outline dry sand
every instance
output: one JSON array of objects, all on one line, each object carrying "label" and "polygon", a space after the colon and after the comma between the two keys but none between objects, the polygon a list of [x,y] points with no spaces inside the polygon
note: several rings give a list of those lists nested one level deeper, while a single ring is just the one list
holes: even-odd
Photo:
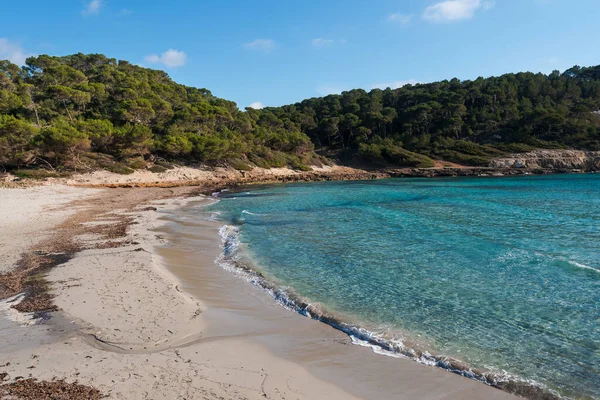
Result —
[{"label": "dry sand", "polygon": [[215,186],[227,186],[233,183],[248,182],[291,181],[303,179],[309,180],[326,178],[331,179],[367,179],[373,176],[383,177],[388,175],[375,173],[348,167],[334,165],[318,167],[313,166],[311,171],[299,171],[288,168],[273,168],[269,169],[257,168],[247,171],[240,171],[232,168],[216,167],[195,167],[178,166],[161,173],[154,173],[148,170],[138,170],[128,175],[117,174],[103,170],[95,171],[90,173],[78,174],[70,178],[50,179],[49,182],[78,186],[150,186],[155,185],[164,186],[174,186],[194,184],[208,187]]},{"label": "dry sand", "polygon": [[[0,306],[0,370],[9,382],[20,377],[33,377],[42,380],[63,379],[95,387],[110,398],[119,399],[392,399],[510,399],[515,397],[484,385],[438,369],[422,366],[411,361],[374,355],[369,349],[348,345],[348,337],[329,327],[283,309],[264,293],[219,268],[213,261],[220,250],[215,224],[190,221],[181,209],[196,213],[206,198],[180,198],[190,194],[190,189],[85,189],[60,186],[46,186],[26,189],[0,190],[0,240],[2,259],[1,273],[14,268],[20,252],[34,250],[37,243],[52,240],[55,232],[73,232],[84,249],[66,263],[51,270],[47,277],[55,297],[54,302],[62,311],[53,313],[50,320],[27,326]],[[124,214],[133,222],[125,236],[121,236]]]},{"label": "dry sand", "polygon": [[[4,339],[0,348],[0,358],[10,364],[0,368],[0,373],[8,373],[7,380],[31,376],[40,380],[67,379],[95,387],[112,399],[273,399],[354,398],[335,386],[315,378],[300,366],[272,355],[259,344],[240,339],[201,341],[205,326],[200,302],[179,291],[173,276],[160,266],[152,252],[154,244],[161,239],[147,229],[155,226],[157,213],[151,210],[132,213],[137,222],[126,241],[132,242],[124,247],[84,250],[68,262],[52,270],[47,276],[56,295],[55,302],[62,310],[47,323],[25,327],[4,319],[1,331]],[[58,197],[59,204],[80,198],[89,192],[67,187],[40,187],[32,189],[1,191],[2,204],[0,220],[23,221],[20,225],[28,225],[15,235],[13,225],[0,223],[0,236],[21,240],[21,231],[26,235],[44,231],[67,219],[69,212],[61,211],[50,218],[26,218],[22,211],[28,208],[23,196],[37,194],[44,195],[48,208],[56,192],[64,195]],[[37,331],[24,347],[18,344],[20,332]],[[115,223],[114,215],[100,215],[88,226],[94,226],[100,222]],[[176,206],[183,200],[164,200],[157,207],[168,209]],[[104,205],[113,196],[107,189],[98,195]],[[79,238],[86,243],[101,239],[88,234]],[[111,212],[117,211],[128,199],[121,199]],[[23,250],[14,243],[12,249]],[[146,200],[154,196],[143,196]]]},{"label": "dry sand", "polygon": [[21,254],[49,235],[48,231],[74,213],[77,209],[73,207],[63,207],[68,203],[91,195],[96,192],[95,190],[62,186],[38,186],[20,189],[0,189],[0,273],[7,272],[13,268]]}]

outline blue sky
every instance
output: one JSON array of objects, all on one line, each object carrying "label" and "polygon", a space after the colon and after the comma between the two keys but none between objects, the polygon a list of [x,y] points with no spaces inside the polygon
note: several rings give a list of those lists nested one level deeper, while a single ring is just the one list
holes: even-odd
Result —
[{"label": "blue sky", "polygon": [[427,82],[455,77],[467,79],[520,71],[549,72],[554,69],[563,70],[575,64],[584,66],[600,64],[600,8],[597,0],[305,0],[173,0],[169,1],[115,0],[30,0],[27,4],[17,1],[3,2],[0,6],[0,58],[20,62],[26,55],[44,54],[101,53],[148,67],[166,70],[175,81],[188,85],[209,88],[215,95],[237,102],[241,109],[253,103],[276,106],[353,88],[394,87],[407,82]]}]

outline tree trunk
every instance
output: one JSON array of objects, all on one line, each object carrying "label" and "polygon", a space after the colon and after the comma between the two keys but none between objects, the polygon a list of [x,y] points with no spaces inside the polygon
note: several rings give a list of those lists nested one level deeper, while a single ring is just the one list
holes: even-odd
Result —
[{"label": "tree trunk", "polygon": [[69,118],[71,122],[73,122],[73,118],[72,117],[70,111],[69,111],[65,100],[63,100],[63,104],[67,112]]},{"label": "tree trunk", "polygon": [[342,145],[342,148],[345,149],[344,136],[342,132],[340,131],[338,131],[338,136],[340,137]]},{"label": "tree trunk", "polygon": [[39,116],[36,105],[34,101],[30,91],[29,92],[30,98],[33,109],[36,117],[38,128],[41,128],[40,119],[39,121]]}]

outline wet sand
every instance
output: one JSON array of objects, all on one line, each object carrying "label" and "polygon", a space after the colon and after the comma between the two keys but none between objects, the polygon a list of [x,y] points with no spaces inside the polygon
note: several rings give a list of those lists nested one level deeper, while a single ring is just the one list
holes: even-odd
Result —
[{"label": "wet sand", "polygon": [[272,353],[302,366],[315,376],[328,381],[363,399],[510,399],[515,397],[499,390],[449,372],[419,364],[411,360],[375,355],[370,349],[353,345],[346,334],[320,322],[304,317],[277,304],[273,298],[259,288],[221,268],[215,261],[221,251],[218,230],[222,223],[205,220],[208,216],[202,202],[192,202],[178,210],[166,213],[161,219],[168,223],[158,229],[168,244],[157,249],[163,263],[180,281],[182,290],[202,300],[205,305],[203,316],[206,323],[204,338],[244,337],[264,346]]},{"label": "wet sand", "polygon": [[[217,223],[198,220],[197,215],[208,200],[203,197],[189,199],[181,197],[192,192],[187,189],[119,189],[87,191],[63,186],[1,191],[0,221],[15,221],[11,224],[0,224],[4,248],[32,252],[46,248],[49,252],[57,242],[74,240],[82,247],[68,261],[51,269],[45,276],[59,312],[50,313],[50,320],[38,320],[30,326],[31,314],[10,319],[6,309],[0,315],[0,378],[8,382],[30,377],[48,381],[59,379],[91,386],[110,399],[273,399],[510,399],[514,397],[498,390],[453,374],[409,361],[375,355],[369,349],[351,345],[346,335],[328,326],[284,309],[264,292],[219,267],[214,260],[221,251]],[[2,271],[14,269],[18,256],[11,254]],[[29,206],[27,196],[34,196],[35,213]]]},{"label": "wet sand", "polygon": [[[60,191],[70,196],[74,203],[53,203],[55,189],[50,186],[34,189],[44,200],[44,210],[54,216],[53,226],[39,226],[39,240],[32,236],[26,252],[50,251],[63,243],[73,241],[80,247],[71,258],[48,271],[45,278],[59,311],[48,314],[50,319],[31,319],[34,315],[20,313],[16,319],[11,307],[3,307],[0,316],[0,398],[4,398],[10,385],[20,381],[34,390],[27,377],[46,382],[61,380],[72,386],[83,385],[96,389],[109,399],[213,399],[226,400],[249,399],[356,399],[341,388],[317,378],[297,364],[274,355],[257,342],[252,342],[243,337],[205,337],[204,303],[180,289],[176,278],[160,264],[154,248],[168,242],[153,230],[163,224],[156,218],[187,203],[191,189],[125,189],[97,190],[88,198],[81,200],[80,189],[60,187]],[[25,225],[20,231],[28,235],[36,231],[37,218],[28,218],[27,202],[20,200],[34,192],[26,188],[24,192],[9,190],[0,192],[3,203],[0,213],[0,221],[13,220]],[[20,238],[12,225],[0,224],[0,235],[18,242]],[[5,265],[5,271],[15,270],[18,265]],[[40,393],[40,399],[50,399],[47,393]],[[8,239],[7,245],[17,246]]]}]

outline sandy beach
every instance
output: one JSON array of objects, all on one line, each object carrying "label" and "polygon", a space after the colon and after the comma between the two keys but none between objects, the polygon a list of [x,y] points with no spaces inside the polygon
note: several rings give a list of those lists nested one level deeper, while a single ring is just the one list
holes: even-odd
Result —
[{"label": "sandy beach", "polygon": [[[29,378],[49,382],[78,383],[114,399],[511,399],[512,395],[451,373],[407,360],[376,355],[368,348],[354,346],[342,332],[284,309],[265,293],[219,267],[214,261],[221,252],[217,222],[199,223],[188,218],[213,199],[199,195],[199,188],[181,187],[174,188],[98,189],[52,185],[18,189],[0,189],[0,272],[5,279],[1,287],[6,299],[0,302],[0,348],[0,398],[54,398],[47,394],[29,397],[15,395],[16,384]],[[34,306],[51,304],[58,310],[47,314]],[[37,257],[54,260],[35,270]],[[75,394],[68,398],[94,398]],[[28,305],[19,312],[19,301]],[[37,284],[30,283],[33,270]],[[39,290],[43,285],[50,293]]]}]

